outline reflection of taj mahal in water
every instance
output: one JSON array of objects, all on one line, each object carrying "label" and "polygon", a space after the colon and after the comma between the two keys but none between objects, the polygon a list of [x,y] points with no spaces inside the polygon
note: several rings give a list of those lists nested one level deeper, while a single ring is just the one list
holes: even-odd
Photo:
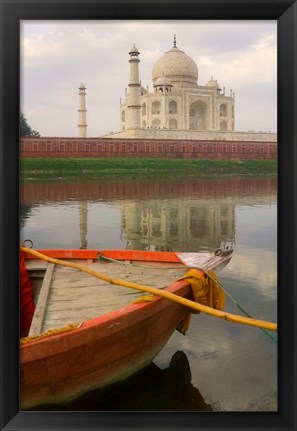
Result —
[{"label": "reflection of taj mahal in water", "polygon": [[127,241],[129,249],[153,249],[161,251],[168,251],[184,249],[191,251],[196,251],[200,249],[213,249],[218,247],[222,241],[234,240],[235,236],[235,203],[225,199],[220,202],[207,200],[199,200],[198,204],[193,201],[193,204],[176,199],[169,200],[157,200],[149,202],[132,202],[124,204],[122,216],[122,232]]},{"label": "reflection of taj mahal in water", "polygon": [[118,216],[119,236],[123,246],[130,249],[148,249],[182,251],[180,250],[195,251],[203,249],[216,249],[223,241],[236,240],[236,206],[241,205],[265,205],[276,203],[277,197],[277,178],[237,178],[214,180],[207,179],[180,181],[143,181],[103,183],[82,183],[74,182],[70,183],[46,182],[24,184],[21,196],[22,219],[24,224],[32,207],[38,206],[42,202],[74,202],[78,209],[77,220],[77,238],[81,248],[92,247],[92,230],[96,221],[90,217],[98,202],[104,202],[107,207],[119,208]]},{"label": "reflection of taj mahal in water", "polygon": [[[121,233],[122,237],[127,243],[127,248],[140,250],[149,249],[161,251],[197,251],[203,249],[211,250],[217,248],[223,242],[235,239],[235,202],[227,199],[221,201],[215,200],[199,200],[199,205],[193,201],[190,205],[188,200],[173,199],[140,201],[124,203],[122,207]],[[79,202],[79,227],[81,248],[87,248],[87,202]]]},{"label": "reflection of taj mahal in water", "polygon": [[[121,224],[121,236],[127,243],[126,248],[139,250],[150,249],[161,251],[197,251],[203,249],[211,250],[217,248],[222,242],[235,240],[235,201],[225,199],[221,201],[215,200],[199,200],[199,204],[187,200],[173,199],[158,200],[140,201],[124,203],[122,207]],[[87,233],[87,221],[88,205],[87,200],[79,203],[79,222],[80,244],[82,249],[88,248]]]}]

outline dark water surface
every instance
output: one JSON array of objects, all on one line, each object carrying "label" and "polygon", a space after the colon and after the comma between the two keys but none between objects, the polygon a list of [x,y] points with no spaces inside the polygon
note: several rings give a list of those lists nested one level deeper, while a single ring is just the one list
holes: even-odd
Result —
[{"label": "dark water surface", "polygon": [[[226,240],[235,242],[233,259],[219,275],[224,287],[249,314],[256,318],[277,322],[277,177],[254,178],[242,177],[233,178],[141,181],[67,182],[58,181],[46,182],[31,181],[21,185],[21,241],[28,238],[32,240],[35,248],[60,248],[143,249],[173,251],[186,251],[213,250]],[[277,343],[259,329],[226,322],[203,314],[192,315],[191,325],[185,337],[176,331],[167,345],[146,371],[131,380],[114,396],[103,402],[99,393],[89,394],[66,408],[77,410],[161,410],[270,411],[277,411]],[[225,311],[236,314],[243,314],[231,300],[227,298]],[[276,333],[269,333],[276,339]]]}]

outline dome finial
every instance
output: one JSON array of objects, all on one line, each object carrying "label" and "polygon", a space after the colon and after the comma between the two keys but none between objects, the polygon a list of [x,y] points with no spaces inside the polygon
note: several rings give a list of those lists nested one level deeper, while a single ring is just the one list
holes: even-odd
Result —
[{"label": "dome finial", "polygon": [[174,47],[176,47],[176,34],[174,34]]}]

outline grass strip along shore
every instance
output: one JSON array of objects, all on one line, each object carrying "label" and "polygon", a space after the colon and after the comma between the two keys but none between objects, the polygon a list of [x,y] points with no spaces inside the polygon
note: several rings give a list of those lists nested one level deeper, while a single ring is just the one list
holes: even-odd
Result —
[{"label": "grass strip along shore", "polygon": [[165,178],[190,177],[194,178],[207,177],[215,177],[239,175],[259,176],[272,175],[277,175],[277,160],[244,160],[240,161],[224,160],[177,159],[137,158],[53,158],[21,158],[20,163],[20,176],[21,180],[29,180],[33,179],[44,180],[65,180],[81,178],[82,179],[127,178],[125,179],[148,178]]}]

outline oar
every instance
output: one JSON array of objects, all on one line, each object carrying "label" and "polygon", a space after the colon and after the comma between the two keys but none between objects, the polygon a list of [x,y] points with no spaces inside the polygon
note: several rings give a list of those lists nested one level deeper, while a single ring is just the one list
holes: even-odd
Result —
[{"label": "oar", "polygon": [[165,298],[203,313],[231,322],[277,331],[277,324],[275,323],[241,316],[228,313],[218,310],[212,308],[182,297],[167,291],[163,290],[118,279],[114,279],[106,275],[82,265],[62,260],[49,257],[32,249],[20,246],[20,249],[25,252],[30,254],[42,260],[59,265],[73,268],[89,274],[112,284],[134,289],[145,292]]}]

